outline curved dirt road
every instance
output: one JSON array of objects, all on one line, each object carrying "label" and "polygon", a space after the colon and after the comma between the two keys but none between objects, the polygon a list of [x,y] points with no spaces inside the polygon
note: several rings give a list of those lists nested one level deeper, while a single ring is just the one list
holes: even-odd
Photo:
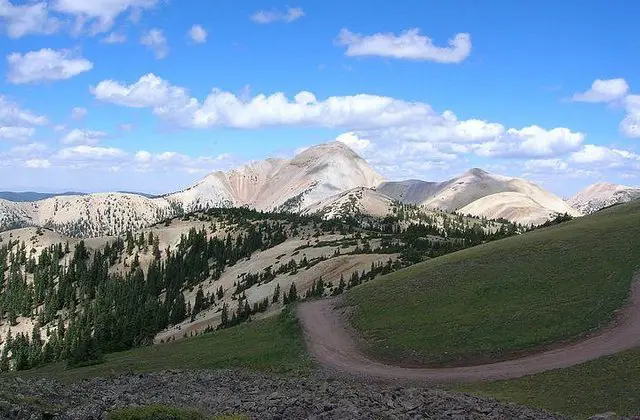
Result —
[{"label": "curved dirt road", "polygon": [[560,368],[565,368],[604,356],[614,354],[640,345],[640,278],[636,277],[632,286],[629,304],[619,311],[613,324],[590,337],[562,347],[517,359],[489,364],[465,367],[445,368],[407,368],[384,364],[371,359],[358,349],[355,338],[350,334],[333,307],[334,300],[322,300],[303,303],[298,307],[297,314],[303,328],[308,348],[314,358],[324,366],[338,372],[367,378],[388,380],[393,379],[437,383],[476,381],[514,378]]}]

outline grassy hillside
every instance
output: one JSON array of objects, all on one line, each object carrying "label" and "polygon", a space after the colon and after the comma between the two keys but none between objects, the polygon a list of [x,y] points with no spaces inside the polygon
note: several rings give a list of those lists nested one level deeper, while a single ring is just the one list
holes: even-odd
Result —
[{"label": "grassy hillside", "polygon": [[284,373],[308,370],[312,365],[305,353],[304,343],[295,317],[288,312],[283,312],[281,315],[239,326],[171,343],[138,348],[122,352],[108,354],[104,363],[75,369],[66,369],[64,363],[51,364],[41,368],[17,373],[13,375],[25,376],[48,377],[66,381],[74,381],[91,377],[101,377],[131,372],[148,372],[175,369],[202,369],[239,368]]},{"label": "grassy hillside", "polygon": [[519,379],[456,386],[456,390],[493,397],[499,399],[542,408],[577,418],[587,418],[595,414],[613,411],[620,415],[636,415],[640,413],[640,381],[640,350],[633,350],[611,356],[601,358],[575,367],[547,372]]},{"label": "grassy hillside", "polygon": [[502,359],[564,340],[574,339],[610,321],[615,310],[622,306],[628,295],[633,273],[640,265],[640,201],[611,208],[597,214],[518,236],[490,243],[434,259],[385,276],[347,293],[344,304],[355,307],[351,322],[368,343],[372,352],[381,358],[407,364],[440,365],[460,365]]}]

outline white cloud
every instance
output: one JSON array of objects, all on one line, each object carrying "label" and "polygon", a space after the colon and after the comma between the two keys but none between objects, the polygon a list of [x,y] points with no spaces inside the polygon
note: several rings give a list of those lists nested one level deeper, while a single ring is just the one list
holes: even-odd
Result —
[{"label": "white cloud", "polygon": [[347,29],[342,29],[339,34],[338,39],[339,44],[347,47],[345,54],[349,56],[375,56],[402,59],[432,61],[440,63],[460,63],[468,57],[471,51],[471,36],[467,33],[457,33],[453,39],[449,40],[447,47],[437,47],[431,39],[420,34],[418,29],[414,28],[403,32],[398,36],[392,33],[376,33],[372,35],[363,35],[351,32]]},{"label": "white cloud", "polygon": [[125,34],[116,32],[112,32],[107,36],[105,37],[100,41],[106,44],[120,44],[126,42],[127,38]]},{"label": "white cloud", "polygon": [[562,127],[546,129],[534,125],[522,128],[506,128],[501,124],[478,119],[459,120],[451,110],[438,114],[427,103],[403,101],[389,97],[363,94],[319,99],[311,92],[301,91],[291,99],[282,93],[267,95],[236,94],[215,89],[202,101],[192,97],[186,89],[172,85],[154,74],[147,74],[129,86],[109,79],[90,89],[97,99],[129,107],[150,108],[156,115],[181,127],[198,128],[227,127],[245,129],[252,129],[271,126],[299,126],[341,128],[349,131],[337,139],[360,151],[382,145],[390,147],[377,147],[388,156],[388,149],[395,147],[410,153],[427,155],[438,161],[446,161],[456,156],[471,153],[486,157],[551,158],[577,151],[584,141],[584,134]]},{"label": "white cloud", "polygon": [[186,89],[174,86],[153,74],[147,74],[131,85],[125,85],[112,80],[103,81],[91,89],[96,98],[103,101],[136,108],[147,107],[152,109],[155,114],[184,127],[203,128],[213,127],[256,128],[267,126],[292,125],[331,127],[345,127],[352,129],[390,126],[418,121],[433,112],[427,104],[406,102],[388,97],[362,94],[350,96],[335,96],[319,101],[312,92],[302,91],[289,100],[283,93],[275,93],[268,96],[260,94],[248,99],[242,99],[234,93],[214,89],[202,103],[195,98],[190,97]]},{"label": "white cloud", "polygon": [[622,166],[631,162],[640,162],[640,156],[632,152],[624,150],[610,148],[605,146],[591,145],[585,145],[583,148],[571,155],[571,161],[580,164],[603,164],[611,167]]},{"label": "white cloud", "polygon": [[179,171],[192,174],[203,173],[208,173],[213,170],[220,169],[221,165],[227,167],[234,161],[229,154],[223,154],[216,156],[206,156],[194,157],[177,152],[169,151],[155,154],[142,150],[135,154],[134,158],[135,170],[143,172],[154,171]]},{"label": "white cloud", "polygon": [[45,159],[30,159],[26,161],[25,162],[25,167],[29,168],[38,169],[45,169],[51,167],[51,164],[49,160]]},{"label": "white cloud", "polygon": [[633,138],[640,138],[640,95],[628,95],[625,99],[625,106],[627,114],[621,122],[620,127],[621,132],[628,137]]},{"label": "white cloud", "polygon": [[616,78],[612,79],[598,79],[593,82],[590,89],[582,93],[577,93],[573,95],[572,100],[578,102],[590,102],[594,103],[601,102],[612,102],[623,98],[627,94],[629,87],[625,79],[621,78]]},{"label": "white cloud", "polygon": [[74,129],[63,137],[61,141],[64,144],[96,145],[103,139],[107,136],[107,133],[101,131],[89,130]]},{"label": "white cloud", "polygon": [[189,36],[193,42],[201,44],[206,42],[208,34],[204,27],[200,25],[193,25],[190,29],[188,33]]},{"label": "white cloud", "polygon": [[546,159],[530,160],[525,162],[524,169],[529,172],[533,172],[536,173],[540,172],[544,173],[555,172],[562,172],[567,170],[569,166],[565,161],[555,158],[557,159]]},{"label": "white cloud", "polygon": [[68,79],[93,68],[93,63],[85,58],[80,57],[68,50],[54,50],[46,48],[38,51],[32,51],[24,54],[18,53],[12,53],[7,56],[8,71],[7,78],[10,83],[17,84]]},{"label": "white cloud", "polygon": [[75,120],[81,120],[86,117],[87,113],[88,115],[88,111],[86,108],[82,107],[74,107],[71,112],[71,118]]},{"label": "white cloud", "polygon": [[130,12],[135,15],[145,9],[149,9],[155,6],[159,0],[93,0],[89,1],[85,0],[54,0],[51,7],[58,12],[69,14],[76,17],[76,26],[82,28],[87,24],[91,24],[90,32],[97,33],[108,31],[113,25],[117,17],[123,13]]},{"label": "white cloud", "polygon": [[39,155],[47,150],[47,146],[41,143],[30,143],[28,144],[15,146],[10,149],[9,153],[13,155],[30,156]]},{"label": "white cloud", "polygon": [[87,145],[82,145],[73,147],[65,148],[58,151],[53,157],[58,160],[63,161],[93,161],[108,160],[116,158],[122,158],[126,157],[126,153],[121,149],[110,147],[99,147]]},{"label": "white cloud", "polygon": [[306,15],[302,8],[295,8],[287,7],[286,11],[280,11],[275,9],[269,10],[261,10],[256,12],[251,16],[251,20],[256,23],[263,24],[267,24],[277,22],[281,22],[290,23],[295,21]]},{"label": "white cloud", "polygon": [[114,103],[118,105],[136,108],[160,108],[170,106],[179,107],[186,106],[185,102],[189,103],[188,93],[185,89],[173,86],[164,80],[151,73],[141,77],[135,84],[127,86],[113,80],[106,80],[101,82],[96,86],[90,89],[91,93],[98,99],[102,101]]},{"label": "white cloud", "polygon": [[135,155],[135,159],[137,162],[146,163],[150,161],[152,157],[151,153],[147,152],[148,151],[140,150],[142,151],[138,151]]},{"label": "white cloud", "polygon": [[520,129],[508,129],[504,135],[500,136],[493,140],[482,144],[477,147],[476,152],[479,156],[496,157],[513,157],[517,158],[528,157],[535,157],[540,158],[551,157],[568,153],[577,150],[581,146],[584,139],[584,134],[578,132],[574,132],[567,128],[560,127],[549,130],[534,125]]},{"label": "white cloud", "polygon": [[152,29],[147,32],[143,34],[140,40],[140,44],[144,45],[153,51],[156,59],[164,59],[168,54],[168,48],[167,41],[162,31],[158,29]]},{"label": "white cloud", "polygon": [[32,127],[1,126],[0,127],[0,140],[21,141],[29,138],[33,136],[36,130]]},{"label": "white cloud", "polygon": [[4,27],[8,36],[12,38],[20,38],[26,35],[35,34],[47,35],[57,32],[60,27],[60,22],[54,17],[50,16],[46,1],[19,5],[14,5],[8,0],[0,0],[0,27]]},{"label": "white cloud", "polygon": [[35,130],[34,126],[40,126],[47,123],[47,118],[44,116],[37,115],[28,110],[22,109],[19,105],[0,94],[0,140],[21,141],[25,140],[31,137],[35,134]]},{"label": "white cloud", "polygon": [[366,149],[370,146],[371,142],[367,139],[361,138],[355,133],[351,132],[347,132],[337,136],[335,140],[341,142],[345,144],[354,150],[360,152]]}]

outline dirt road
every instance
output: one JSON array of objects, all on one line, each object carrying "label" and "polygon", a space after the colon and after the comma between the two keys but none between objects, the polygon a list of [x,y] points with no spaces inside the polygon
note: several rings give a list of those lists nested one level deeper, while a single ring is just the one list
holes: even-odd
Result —
[{"label": "dirt road", "polygon": [[335,371],[361,377],[380,379],[394,379],[435,383],[478,381],[514,378],[560,368],[570,367],[599,357],[614,354],[640,345],[640,277],[635,277],[631,291],[630,301],[617,315],[614,323],[591,336],[580,341],[562,347],[517,359],[489,364],[465,367],[447,368],[407,368],[389,365],[373,360],[362,352],[356,344],[356,339],[349,333],[340,316],[333,307],[335,301],[330,299],[302,303],[298,308],[297,314],[303,328],[308,348],[314,358],[322,365]]}]

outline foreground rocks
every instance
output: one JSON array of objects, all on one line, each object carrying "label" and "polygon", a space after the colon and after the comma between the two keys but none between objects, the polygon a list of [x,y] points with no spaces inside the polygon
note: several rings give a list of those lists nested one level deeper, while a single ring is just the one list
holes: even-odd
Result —
[{"label": "foreground rocks", "polygon": [[284,378],[259,374],[230,371],[200,372],[170,372],[93,379],[70,385],[43,379],[22,379],[4,378],[0,387],[0,418],[15,419],[105,419],[110,410],[131,405],[162,404],[197,409],[208,415],[242,413],[253,419],[393,419],[443,418],[450,419],[556,419],[562,417],[538,410],[499,403],[494,400],[424,388],[402,387],[379,384],[365,384],[352,381],[315,376],[304,378]]}]

